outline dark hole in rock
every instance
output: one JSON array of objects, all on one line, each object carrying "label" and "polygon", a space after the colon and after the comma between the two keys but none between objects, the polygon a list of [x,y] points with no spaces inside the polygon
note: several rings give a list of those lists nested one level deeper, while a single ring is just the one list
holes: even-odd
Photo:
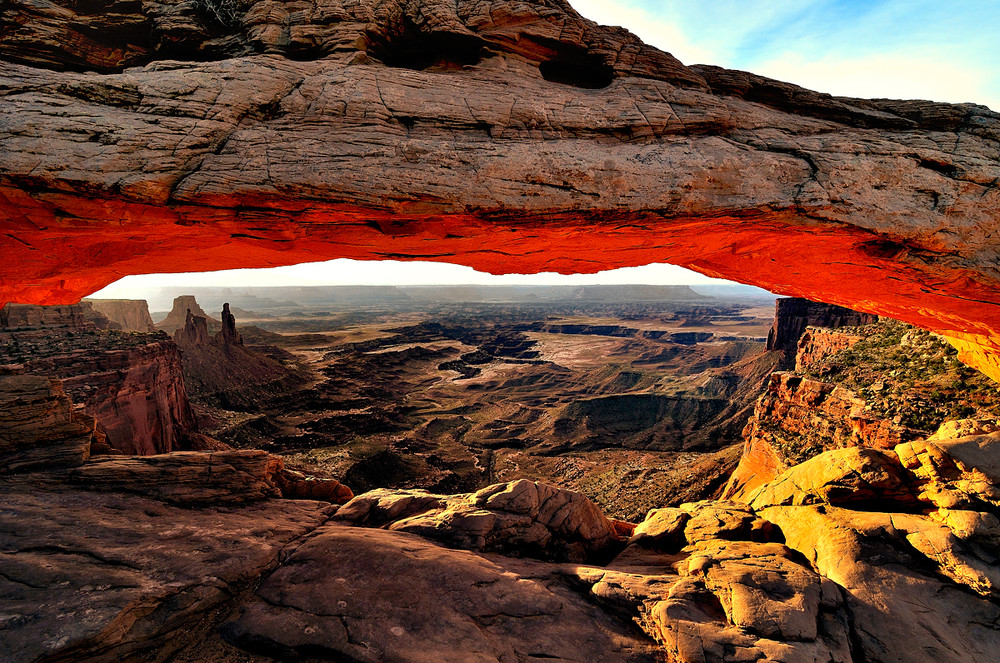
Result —
[{"label": "dark hole in rock", "polygon": [[890,259],[895,259],[908,250],[905,245],[889,240],[873,240],[859,245],[860,250],[865,254],[873,258]]},{"label": "dark hole in rock", "polygon": [[478,64],[483,56],[484,44],[478,36],[450,33],[422,33],[413,24],[408,24],[402,33],[393,37],[389,43],[373,44],[369,49],[369,54],[389,66],[421,70],[438,70],[457,69]]},{"label": "dark hole in rock", "polygon": [[608,87],[614,79],[613,69],[605,63],[598,57],[584,52],[539,63],[539,71],[546,80],[557,83],[588,89],[600,89]]}]

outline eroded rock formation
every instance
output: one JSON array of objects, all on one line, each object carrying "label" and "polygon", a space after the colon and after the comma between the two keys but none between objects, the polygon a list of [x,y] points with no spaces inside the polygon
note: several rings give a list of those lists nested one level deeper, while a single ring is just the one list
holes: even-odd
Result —
[{"label": "eroded rock formation", "polygon": [[72,410],[70,401],[58,380],[38,376],[0,375],[0,473],[18,472],[43,467],[77,466],[89,458],[91,442],[95,435],[95,419]]},{"label": "eroded rock formation", "polygon": [[175,297],[171,310],[166,317],[155,325],[157,329],[173,334],[180,329],[184,329],[192,316],[203,318],[206,322],[206,331],[209,326],[217,330],[221,325],[220,321],[208,315],[198,303],[194,295],[183,295]]},{"label": "eroded rock formation", "polygon": [[4,97],[0,101],[0,204],[4,225],[0,300],[54,303],[72,302],[123,274],[265,266],[336,257],[444,259],[495,272],[585,271],[665,261],[772,289],[902,319],[955,337],[966,358],[999,377],[1000,280],[997,246],[1000,115],[982,106],[832,97],[743,72],[682,64],[619,28],[604,28],[582,18],[564,2],[364,2],[303,11],[282,3],[168,2],[129,6],[107,15],[64,0],[40,7],[15,0],[0,15]]},{"label": "eroded rock formation", "polygon": [[146,300],[92,299],[87,298],[83,302],[90,305],[92,309],[105,316],[125,331],[148,332],[156,331],[148,309]]}]

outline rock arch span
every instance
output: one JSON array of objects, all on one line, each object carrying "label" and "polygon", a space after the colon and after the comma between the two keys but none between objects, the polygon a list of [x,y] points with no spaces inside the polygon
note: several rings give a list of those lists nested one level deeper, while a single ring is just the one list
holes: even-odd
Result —
[{"label": "rock arch span", "polygon": [[1000,115],[980,105],[836,98],[743,72],[683,64],[620,29],[597,26],[559,0],[316,3],[310,11],[278,1],[221,4],[219,13],[179,0],[90,14],[67,0],[40,7],[12,0],[0,21],[0,251],[0,301],[65,304],[127,274],[269,266],[340,257],[446,260],[493,272],[583,272],[662,261],[791,294],[896,317],[948,335],[971,362],[1000,380]]}]

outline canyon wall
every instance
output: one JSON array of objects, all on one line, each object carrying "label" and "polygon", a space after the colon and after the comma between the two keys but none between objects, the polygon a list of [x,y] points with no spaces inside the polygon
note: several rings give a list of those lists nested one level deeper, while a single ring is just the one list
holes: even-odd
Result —
[{"label": "canyon wall", "polygon": [[0,311],[0,363],[19,373],[58,377],[69,396],[89,414],[96,418],[110,446],[128,454],[155,454],[180,449],[185,435],[196,430],[184,383],[179,351],[175,343],[162,335],[103,330],[88,317],[93,312],[86,303],[80,305],[48,307],[21,305],[9,305]]},{"label": "canyon wall", "polygon": [[770,289],[898,318],[954,337],[968,360],[1000,377],[1000,254],[994,239],[1000,222],[1000,114],[979,105],[834,97],[744,72],[683,64],[621,29],[595,25],[558,0],[505,3],[361,0],[333,12],[296,11],[261,0],[229,5],[223,21],[200,4],[177,0],[119,7],[114,20],[68,0],[43,5],[12,0],[0,19],[3,96],[0,100],[0,210],[4,225],[0,301],[70,303],[125,274],[271,266],[339,257],[440,260],[494,272],[583,272],[665,261]]},{"label": "canyon wall", "polygon": [[25,362],[25,370],[32,373],[58,376],[75,402],[83,404],[85,411],[96,417],[107,436],[107,444],[128,454],[146,455],[167,452],[182,448],[185,434],[197,430],[185,389],[180,355],[176,344],[166,338],[137,346],[114,350],[82,352]]}]

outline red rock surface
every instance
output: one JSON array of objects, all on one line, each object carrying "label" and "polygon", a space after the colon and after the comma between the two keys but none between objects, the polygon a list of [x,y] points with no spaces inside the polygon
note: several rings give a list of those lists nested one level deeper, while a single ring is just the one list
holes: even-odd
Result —
[{"label": "red rock surface", "polygon": [[869,410],[864,400],[844,387],[788,372],[777,372],[772,375],[767,390],[757,403],[753,415],[744,431],[744,451],[739,464],[731,477],[724,494],[728,498],[743,499],[755,488],[771,480],[785,470],[820,452],[838,448],[858,446],[889,450],[896,445],[927,435],[921,431],[913,430]]},{"label": "red rock surface", "polygon": [[13,473],[52,467],[79,465],[89,458],[91,442],[95,433],[95,423],[92,417],[73,411],[71,404],[59,380],[36,376],[0,375],[0,473]]},{"label": "red rock surface", "polygon": [[[66,0],[41,6],[13,0],[0,19],[4,95],[0,104],[0,208],[5,269],[0,278],[0,301],[70,303],[125,274],[267,266],[333,258],[411,258],[461,263],[492,272],[583,271],[667,261],[774,290],[896,317],[962,339],[966,358],[1000,377],[1000,276],[997,247],[1000,116],[982,106],[832,97],[750,74],[705,66],[687,67],[618,28],[604,28],[581,18],[565,2],[358,2],[333,12],[295,11],[278,2],[221,3],[232,11],[212,14],[201,3],[160,2],[137,12],[92,13]],[[168,60],[195,53],[199,63]]]}]

